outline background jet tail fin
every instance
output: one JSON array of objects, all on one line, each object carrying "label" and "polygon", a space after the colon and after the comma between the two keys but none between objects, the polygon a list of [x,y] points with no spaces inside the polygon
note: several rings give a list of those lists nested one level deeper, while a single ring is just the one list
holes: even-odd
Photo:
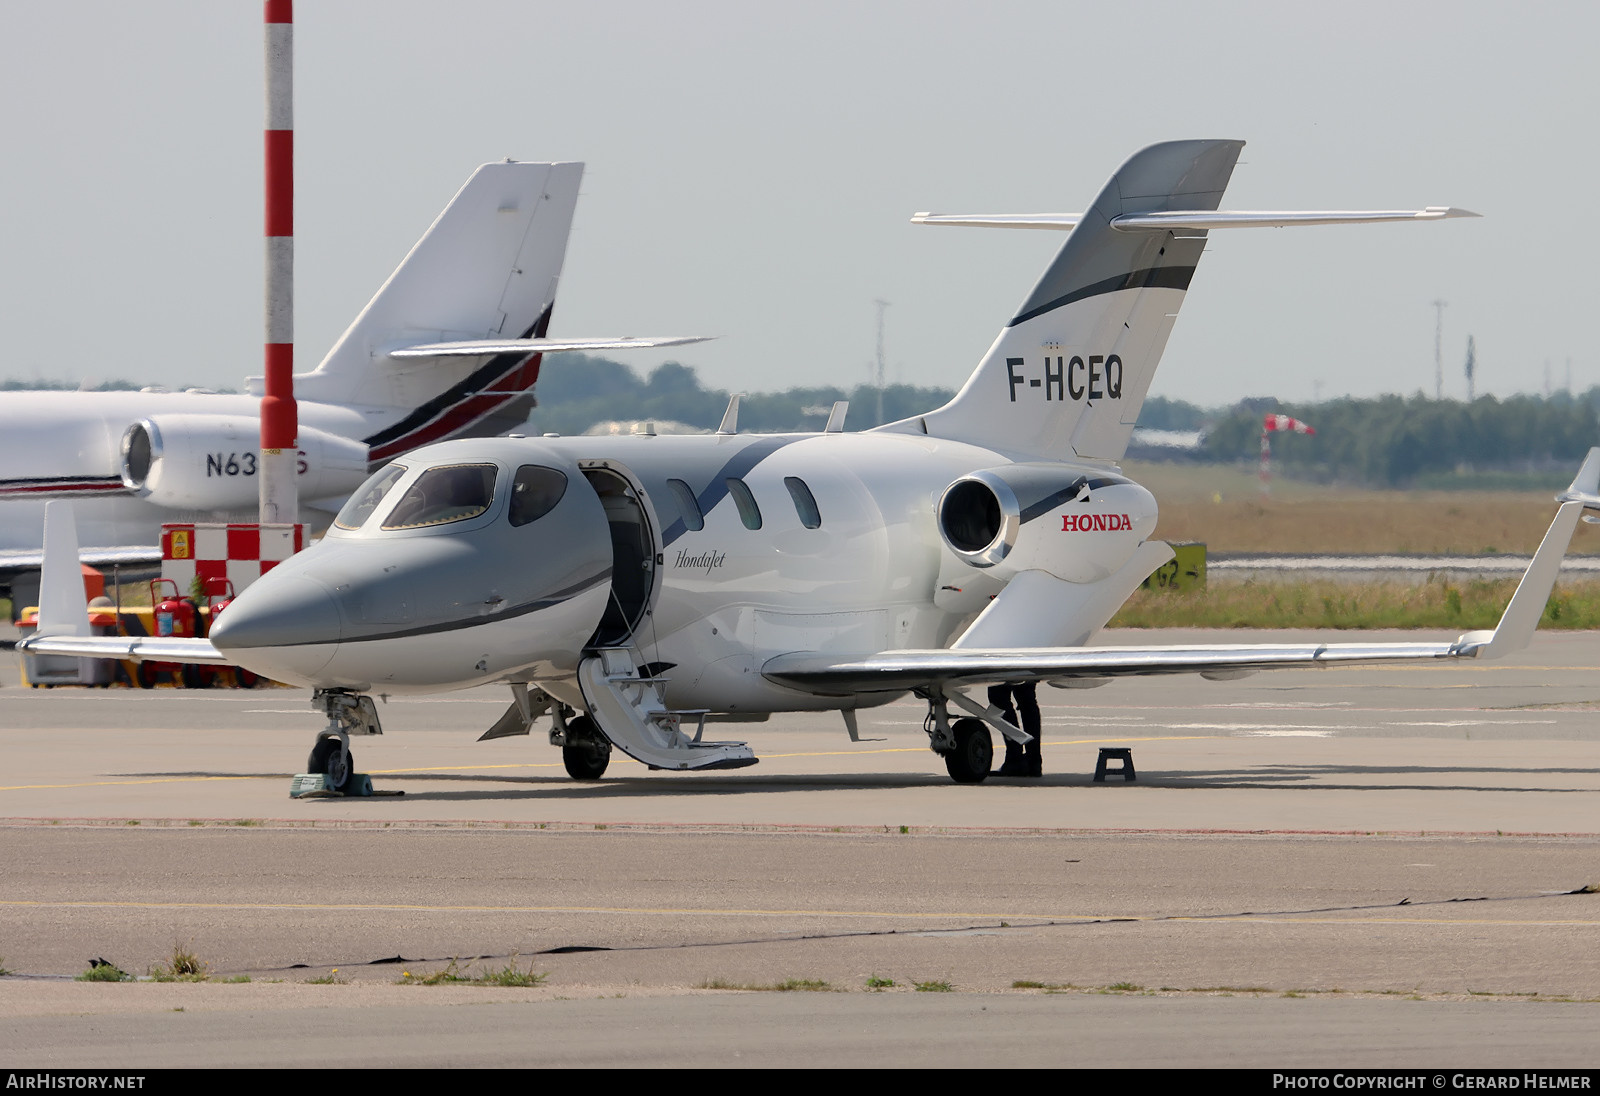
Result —
[{"label": "background jet tail fin", "polygon": [[37,636],[82,636],[88,634],[87,601],[79,558],[78,536],[71,501],[53,500],[46,503],[43,536],[43,564],[40,583]]},{"label": "background jet tail fin", "polygon": [[512,426],[526,418],[540,355],[523,349],[483,359],[456,355],[393,360],[389,352],[398,346],[478,340],[543,338],[549,323],[583,171],[582,163],[504,163],[486,164],[478,168],[313,372],[295,376],[296,394],[302,399],[412,411],[367,440],[375,463],[405,449],[449,436],[486,432],[470,428],[488,417]]},{"label": "background jet tail fin", "polygon": [[922,432],[1028,456],[1117,460],[1122,456],[1207,237],[1202,228],[1114,227],[1117,217],[1173,210],[1217,210],[1243,145],[1242,141],[1200,140],[1156,144],[1134,155],[1117,171],[1072,231],[1057,255],[957,396],[940,410],[884,429]]}]

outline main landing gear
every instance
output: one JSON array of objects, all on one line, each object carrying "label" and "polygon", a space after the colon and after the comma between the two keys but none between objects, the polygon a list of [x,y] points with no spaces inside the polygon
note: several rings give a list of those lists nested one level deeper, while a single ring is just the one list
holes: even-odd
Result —
[{"label": "main landing gear", "polygon": [[602,778],[609,764],[613,747],[589,716],[581,715],[566,720],[561,748],[565,768],[571,778],[582,781],[595,781]]},{"label": "main landing gear", "polygon": [[973,784],[983,782],[990,774],[994,756],[992,737],[986,724],[980,719],[969,717],[950,722],[946,699],[942,696],[928,695],[929,711],[923,727],[930,737],[930,747],[944,758],[949,775],[956,783]]},{"label": "main landing gear", "polygon": [[352,734],[369,735],[383,733],[372,697],[339,689],[315,691],[311,703],[327,716],[328,724],[318,735],[307,762],[307,772],[325,776],[324,786],[326,791],[344,793],[351,789],[355,768],[348,740]]}]

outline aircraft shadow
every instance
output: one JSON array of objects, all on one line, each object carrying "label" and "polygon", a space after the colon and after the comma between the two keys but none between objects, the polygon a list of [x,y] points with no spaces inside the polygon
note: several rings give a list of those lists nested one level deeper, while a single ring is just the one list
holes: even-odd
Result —
[{"label": "aircraft shadow", "polygon": [[[405,790],[399,801],[461,802],[522,800],[583,801],[599,799],[622,801],[670,795],[684,797],[892,791],[954,786],[943,772],[920,773],[822,774],[686,773],[670,775],[667,779],[626,775],[579,783],[564,775],[516,776],[441,772],[435,773],[375,774],[374,783],[381,791]],[[1032,779],[993,777],[983,787],[1038,790],[1066,788],[1150,788],[1174,790],[1272,790],[1290,788],[1307,791],[1594,793],[1593,786],[1520,785],[1494,782],[1494,776],[1543,777],[1594,777],[1600,769],[1568,767],[1516,767],[1385,765],[1270,765],[1261,767],[1173,772],[1143,769],[1131,784],[1113,774],[1096,786],[1090,772],[1055,773]],[[181,778],[292,779],[289,773],[184,771],[106,774],[121,779]],[[1430,775],[1455,775],[1453,782],[1430,783],[1418,778]],[[449,790],[428,786],[457,785]]]}]

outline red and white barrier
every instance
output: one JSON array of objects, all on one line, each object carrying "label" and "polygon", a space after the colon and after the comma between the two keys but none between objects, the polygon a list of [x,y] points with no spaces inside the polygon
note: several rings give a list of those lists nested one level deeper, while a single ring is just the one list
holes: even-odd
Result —
[{"label": "red and white barrier", "polygon": [[174,581],[185,596],[192,591],[197,576],[204,581],[204,591],[220,595],[221,590],[212,586],[212,579],[228,579],[236,593],[241,592],[268,571],[304,547],[305,526],[301,524],[248,524],[194,523],[164,525],[161,539],[162,555],[162,578]]}]

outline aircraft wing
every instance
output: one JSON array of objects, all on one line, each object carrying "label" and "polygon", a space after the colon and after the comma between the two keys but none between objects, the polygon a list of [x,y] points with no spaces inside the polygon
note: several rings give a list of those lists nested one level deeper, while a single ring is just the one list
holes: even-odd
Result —
[{"label": "aircraft wing", "polygon": [[1226,680],[1265,669],[1502,657],[1527,646],[1544,611],[1572,535],[1585,511],[1600,512],[1600,448],[1592,449],[1570,488],[1557,498],[1562,504],[1495,630],[1467,632],[1451,642],[1172,645],[1160,646],[898,650],[845,659],[818,652],[793,652],[766,661],[761,672],[771,681],[817,694],[844,696],[919,689],[935,693],[998,682],[1043,681],[1080,688],[1118,677],[1189,673]]},{"label": "aircraft wing", "polygon": [[938,691],[1004,682],[1039,681],[1082,687],[1117,677],[1188,673],[1224,680],[1271,668],[1365,664],[1419,660],[1444,660],[1478,656],[1485,643],[1464,638],[1453,643],[1381,643],[1231,644],[1010,649],[898,650],[852,660],[835,660],[813,653],[783,655],[768,661],[761,672],[770,680],[816,693],[840,696],[928,689]]},{"label": "aircraft wing", "polygon": [[[80,562],[97,568],[115,565],[141,565],[161,562],[161,550],[158,545],[94,547],[82,548],[79,554]],[[0,550],[0,573],[13,573],[42,569],[44,554],[42,549]]]}]

